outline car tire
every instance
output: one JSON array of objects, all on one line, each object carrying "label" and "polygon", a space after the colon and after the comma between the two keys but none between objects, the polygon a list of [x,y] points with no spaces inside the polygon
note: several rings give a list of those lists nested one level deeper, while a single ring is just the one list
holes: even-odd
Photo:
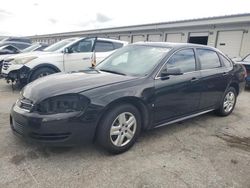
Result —
[{"label": "car tire", "polygon": [[234,87],[229,87],[224,94],[219,109],[216,110],[216,114],[220,116],[227,116],[232,113],[232,112],[234,109],[237,99],[237,93]]},{"label": "car tire", "polygon": [[34,71],[31,76],[29,80],[29,82],[31,82],[39,78],[55,73],[55,72],[57,72],[52,69],[48,67],[43,67],[41,68],[40,68]]},{"label": "car tire", "polygon": [[140,133],[141,129],[141,117],[140,113],[137,108],[132,105],[128,104],[122,104],[118,106],[116,106],[108,111],[107,112],[101,120],[98,129],[97,139],[99,144],[103,147],[109,152],[115,154],[123,153],[133,146]]}]

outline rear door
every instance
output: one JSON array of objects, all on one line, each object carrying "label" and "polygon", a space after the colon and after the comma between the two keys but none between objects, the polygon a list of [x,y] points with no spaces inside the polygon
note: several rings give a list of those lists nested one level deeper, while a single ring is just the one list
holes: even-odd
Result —
[{"label": "rear door", "polygon": [[228,69],[224,66],[220,59],[218,55],[215,51],[208,49],[196,49],[197,55],[200,63],[201,73],[201,87],[202,91],[201,93],[200,110],[214,108],[220,101],[220,100],[226,89],[228,81],[229,73]]},{"label": "rear door", "polygon": [[165,68],[180,68],[183,75],[171,75],[164,79],[159,77],[155,81],[155,107],[154,114],[156,126],[170,120],[189,114],[191,114],[198,110],[199,106],[200,96],[200,72],[201,71],[197,70],[196,61],[193,48],[184,49],[177,52],[171,57],[162,70]]}]

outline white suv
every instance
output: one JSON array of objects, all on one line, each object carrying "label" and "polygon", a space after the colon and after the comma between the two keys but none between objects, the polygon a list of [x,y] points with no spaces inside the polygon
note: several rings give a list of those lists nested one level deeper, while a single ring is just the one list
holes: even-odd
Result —
[{"label": "white suv", "polygon": [[[117,49],[123,47],[129,43],[123,41],[110,39],[101,38],[93,37],[86,37],[84,38],[74,38],[67,44],[58,49],[58,45],[56,44],[49,47],[42,52],[38,53],[29,53],[21,55],[12,56],[4,60],[2,70],[2,75],[8,82],[10,81],[14,82],[15,81],[24,84],[28,83],[40,77],[41,77],[58,72],[67,72],[78,71],[83,70],[91,66],[92,61],[94,56],[95,56],[97,64],[112,53]],[[64,41],[60,41],[58,44],[62,43]],[[56,50],[52,49],[56,47]]]}]

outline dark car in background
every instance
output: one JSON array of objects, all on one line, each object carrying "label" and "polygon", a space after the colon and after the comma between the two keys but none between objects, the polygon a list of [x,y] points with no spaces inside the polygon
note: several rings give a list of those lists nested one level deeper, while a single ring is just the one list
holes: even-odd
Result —
[{"label": "dark car in background", "polygon": [[15,47],[16,47],[21,50],[26,48],[30,46],[31,46],[31,40],[29,38],[21,37],[9,37],[2,39],[0,42],[0,46],[7,45],[11,45]]},{"label": "dark car in background", "polygon": [[86,141],[97,140],[99,144],[112,153],[120,153],[129,149],[135,142],[141,131],[163,126],[190,118],[212,111],[222,116],[228,116],[233,110],[238,96],[245,86],[245,79],[246,73],[242,65],[235,64],[223,54],[214,48],[206,46],[188,44],[160,43],[137,43],[121,48],[105,59],[97,66],[81,72],[64,74],[60,73],[41,78],[28,84],[22,91],[20,97],[11,109],[10,122],[12,130],[16,135],[34,142],[53,145],[72,145]]},{"label": "dark car in background", "polygon": [[0,55],[15,54],[16,54],[21,52],[21,50],[14,46],[10,45],[2,45],[4,46],[0,46]]},{"label": "dark car in background", "polygon": [[[43,51],[47,46],[48,48],[48,45],[43,43],[35,43],[33,44],[27,48],[26,48],[22,50],[18,49],[18,48],[11,45],[4,45],[0,47],[0,75],[1,73],[4,59],[14,55],[14,54],[25,53],[36,51]],[[1,78],[1,74],[0,76]]]},{"label": "dark car in background", "polygon": [[23,37],[7,37],[3,39],[2,38],[1,42],[11,41],[14,42],[12,41],[17,42],[22,42],[31,44],[32,42],[29,38]]},{"label": "dark car in background", "polygon": [[250,54],[247,55],[241,60],[236,63],[242,64],[245,68],[247,73],[246,82],[246,87],[250,87]]}]

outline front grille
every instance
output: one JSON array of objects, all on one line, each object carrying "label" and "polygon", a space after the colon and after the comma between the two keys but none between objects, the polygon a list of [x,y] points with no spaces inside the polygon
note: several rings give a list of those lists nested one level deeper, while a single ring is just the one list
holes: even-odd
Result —
[{"label": "front grille", "polygon": [[42,134],[34,133],[34,132],[30,134],[31,138],[41,140],[46,140],[50,141],[61,140],[68,138],[70,135],[70,133],[56,133],[46,134]]},{"label": "front grille", "polygon": [[9,67],[10,64],[11,66],[11,63],[7,62],[4,61],[2,67],[3,70],[7,70]]},{"label": "front grille", "polygon": [[14,130],[18,133],[22,135],[23,135],[25,131],[24,130],[24,125],[23,125],[19,123],[14,120],[12,120],[12,125]]},{"label": "front grille", "polygon": [[29,111],[31,111],[33,107],[34,106],[32,101],[28,99],[24,98],[20,99],[19,99],[17,103],[18,106],[23,109]]}]

